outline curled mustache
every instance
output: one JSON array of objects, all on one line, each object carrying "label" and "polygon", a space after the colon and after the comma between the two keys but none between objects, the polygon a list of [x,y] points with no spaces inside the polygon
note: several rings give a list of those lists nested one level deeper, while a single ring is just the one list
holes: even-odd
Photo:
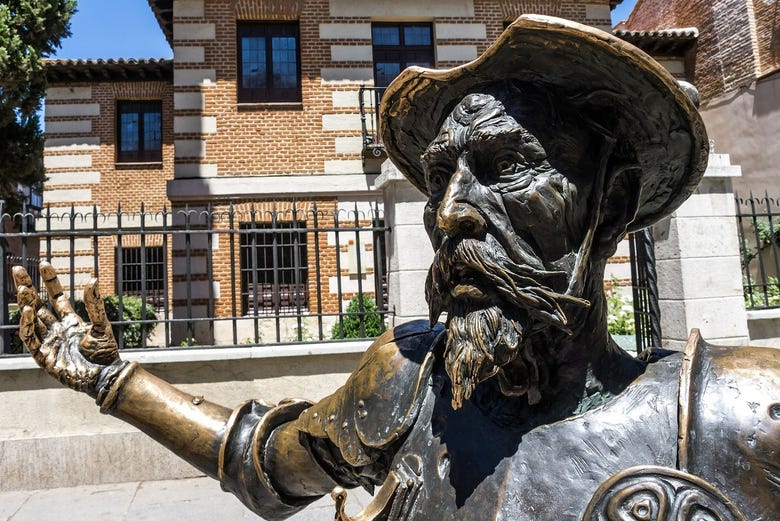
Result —
[{"label": "curled mustache", "polygon": [[446,240],[435,254],[426,282],[426,299],[429,305],[431,323],[436,322],[441,313],[450,306],[452,288],[465,278],[473,279],[479,283],[484,282],[495,291],[501,299],[526,311],[530,317],[569,333],[569,319],[565,310],[565,306],[587,307],[591,304],[586,300],[555,291],[549,286],[566,287],[567,275],[562,271],[545,271],[518,264],[510,259],[501,245],[491,235],[487,235],[485,240],[467,239],[456,241]]}]

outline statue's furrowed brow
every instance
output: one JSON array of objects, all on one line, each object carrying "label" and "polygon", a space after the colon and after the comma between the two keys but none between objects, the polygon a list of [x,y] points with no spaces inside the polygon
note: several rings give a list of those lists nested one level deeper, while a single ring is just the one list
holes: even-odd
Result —
[{"label": "statue's furrowed brow", "polygon": [[452,143],[448,140],[446,141],[437,141],[428,146],[421,159],[424,164],[428,166],[445,163],[455,163],[457,159],[457,153]]},{"label": "statue's furrowed brow", "polygon": [[477,152],[489,152],[504,148],[510,148],[519,150],[522,145],[522,127],[518,126],[508,127],[489,126],[478,129],[472,132],[468,138],[467,147],[471,150]]}]

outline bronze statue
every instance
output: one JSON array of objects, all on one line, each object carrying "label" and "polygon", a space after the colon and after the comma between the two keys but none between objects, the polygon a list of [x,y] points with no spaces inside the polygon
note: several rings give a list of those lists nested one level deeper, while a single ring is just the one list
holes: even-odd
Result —
[{"label": "bronze statue", "polygon": [[[652,350],[635,359],[617,347],[607,332],[603,279],[605,262],[627,230],[641,229],[673,211],[691,194],[705,169],[709,142],[693,103],[669,74],[639,50],[603,32],[560,19],[524,15],[480,59],[447,72],[408,68],[389,86],[382,100],[383,138],[390,158],[414,185],[430,197],[423,219],[436,252],[426,287],[431,322],[403,324],[378,337],[343,387],[317,404],[292,399],[271,407],[250,400],[232,411],[184,393],[120,357],[93,281],[84,293],[92,325],[84,324],[71,308],[50,264],[40,269],[59,321],[43,306],[22,267],[15,270],[22,312],[20,335],[37,362],[61,383],[94,396],[101,410],[133,424],[212,477],[264,518],[283,519],[330,491],[336,501],[336,520],[771,520],[780,514],[780,352],[771,349],[710,347],[694,333],[684,354]],[[368,509],[353,519],[344,514],[345,487],[380,487]],[[446,325],[436,324],[441,312],[447,312]]]}]

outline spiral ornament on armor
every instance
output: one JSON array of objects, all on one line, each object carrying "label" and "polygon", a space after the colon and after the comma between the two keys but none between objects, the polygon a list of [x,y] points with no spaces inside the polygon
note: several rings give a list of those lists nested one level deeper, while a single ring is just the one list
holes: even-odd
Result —
[{"label": "spiral ornament on armor", "polygon": [[649,466],[640,466],[626,469],[613,476],[601,485],[592,498],[581,521],[746,521],[745,517],[726,496],[710,484],[696,476],[672,468]]}]

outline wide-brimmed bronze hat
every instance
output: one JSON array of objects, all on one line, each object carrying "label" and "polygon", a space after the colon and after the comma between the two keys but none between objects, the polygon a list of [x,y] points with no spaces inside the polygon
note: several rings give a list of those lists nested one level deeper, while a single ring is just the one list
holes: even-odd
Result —
[{"label": "wide-brimmed bronze hat", "polygon": [[476,60],[452,69],[438,70],[411,67],[403,71],[389,86],[383,96],[380,110],[382,138],[390,159],[417,188],[428,194],[420,158],[452,110],[468,94],[482,92],[498,84],[513,82],[544,93],[551,103],[569,104],[586,117],[596,121],[604,114],[608,134],[616,141],[611,153],[610,168],[629,168],[638,171],[641,187],[638,213],[628,229],[640,229],[671,213],[692,193],[706,169],[709,145],[704,125],[693,102],[671,74],[643,51],[605,32],[567,20],[537,15],[524,15],[511,24],[493,44]]}]

